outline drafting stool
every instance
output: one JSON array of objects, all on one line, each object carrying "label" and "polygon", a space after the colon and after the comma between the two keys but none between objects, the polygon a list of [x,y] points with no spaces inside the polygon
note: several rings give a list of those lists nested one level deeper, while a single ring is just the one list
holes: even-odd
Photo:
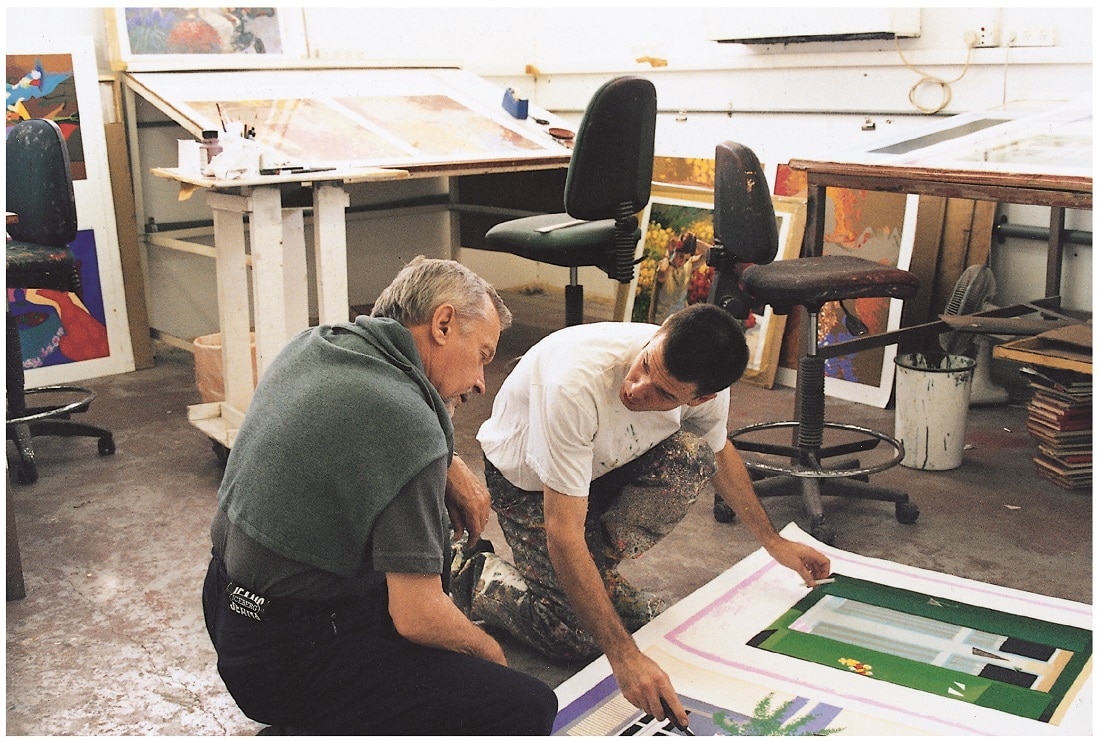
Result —
[{"label": "drafting stool", "polygon": [[636,77],[618,77],[603,84],[589,102],[576,135],[565,184],[564,213],[526,217],[497,224],[486,233],[483,249],[513,254],[534,261],[570,268],[570,282],[565,288],[567,326],[583,323],[583,287],[578,281],[578,267],[597,266],[611,278],[627,285],[633,280],[635,251],[641,235],[636,215],[650,200],[656,114],[656,93],[652,82]]},{"label": "drafting stool", "polygon": [[[797,375],[795,420],[750,424],[731,433],[729,438],[739,452],[757,454],[761,457],[744,457],[759,497],[801,494],[810,519],[810,534],[824,543],[832,543],[835,535],[823,516],[821,496],[826,495],[894,502],[897,521],[913,524],[920,512],[904,492],[869,484],[869,475],[899,464],[904,452],[900,441],[868,428],[825,420],[825,368],[817,341],[819,311],[826,302],[868,297],[908,298],[916,292],[919,279],[912,273],[846,254],[773,261],[778,247],[775,216],[767,181],[752,150],[729,141],[716,148],[715,247],[707,258],[716,271],[709,300],[744,318],[753,305],[768,304],[776,314],[787,314],[795,306],[805,307],[809,321]],[[893,450],[885,461],[863,466],[856,458],[834,459],[875,449],[881,443]],[[776,442],[767,431],[790,430],[791,443]],[[843,431],[835,444],[825,445],[825,430]]]},{"label": "drafting stool", "polygon": [[[6,287],[49,289],[80,294],[80,279],[75,257],[68,245],[75,237],[77,225],[76,208],[67,147],[59,127],[51,120],[34,119],[18,122],[9,132],[6,142],[6,210],[15,214],[18,221],[9,225],[6,258]],[[34,436],[88,436],[97,438],[99,455],[112,455],[116,448],[110,430],[69,420],[71,414],[87,410],[96,394],[83,387],[59,385],[25,389],[22,353],[16,318],[12,316],[9,303],[7,315],[7,439],[14,442],[19,459],[15,472],[19,484],[32,484],[38,477],[32,442]],[[74,401],[29,408],[25,397],[44,393],[50,399],[70,399]]]}]

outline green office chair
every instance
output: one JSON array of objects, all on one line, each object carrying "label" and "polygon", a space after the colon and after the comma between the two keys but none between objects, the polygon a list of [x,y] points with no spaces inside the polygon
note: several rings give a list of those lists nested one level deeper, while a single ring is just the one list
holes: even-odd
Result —
[{"label": "green office chair", "polygon": [[638,77],[619,77],[601,85],[589,103],[575,138],[565,186],[565,213],[527,217],[498,224],[486,232],[484,249],[513,254],[530,260],[570,268],[570,281],[566,288],[566,325],[583,323],[583,287],[578,280],[578,267],[597,266],[612,279],[628,285],[634,278],[635,250],[641,236],[636,215],[650,201],[656,112],[656,92],[652,83]]},{"label": "green office chair", "polygon": [[[775,217],[769,187],[755,154],[743,145],[727,141],[716,148],[715,245],[707,260],[716,269],[709,300],[744,319],[753,305],[768,304],[776,314],[786,314],[797,305],[808,312],[809,324],[797,377],[797,407],[794,420],[765,422],[742,427],[728,436],[740,453],[757,454],[744,457],[760,497],[801,494],[810,519],[810,534],[820,541],[831,544],[836,536],[824,518],[821,496],[826,495],[894,502],[896,520],[907,524],[915,522],[920,512],[904,492],[869,484],[869,475],[899,464],[904,450],[900,441],[868,428],[825,420],[825,366],[817,343],[818,315],[825,303],[863,297],[909,298],[918,290],[918,278],[912,273],[850,255],[815,256],[774,262],[778,245]],[[850,456],[874,449],[884,443],[890,451],[880,462],[863,464]],[[733,514],[716,499],[714,514],[718,520],[732,520]],[[766,433],[779,430],[791,433],[791,443],[776,442]],[[840,433],[826,445],[825,430]]]}]

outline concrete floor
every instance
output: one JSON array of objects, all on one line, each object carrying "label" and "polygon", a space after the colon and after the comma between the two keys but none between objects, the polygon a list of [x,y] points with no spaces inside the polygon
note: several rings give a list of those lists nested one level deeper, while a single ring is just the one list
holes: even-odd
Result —
[{"label": "concrete floor", "polygon": [[[199,593],[209,554],[208,529],[222,470],[207,438],[186,422],[187,405],[199,402],[190,353],[158,344],[155,368],[88,382],[100,394],[86,418],[115,431],[117,454],[101,458],[92,439],[37,439],[40,480],[31,486],[12,485],[27,595],[7,604],[6,733],[16,735],[249,735],[260,727],[240,713],[220,682],[203,624]],[[841,549],[1005,586],[1086,603],[1092,600],[1091,493],[1065,491],[1037,477],[1030,459],[1035,447],[1025,430],[1026,412],[1019,404],[970,410],[964,465],[950,472],[925,472],[896,467],[875,477],[875,481],[907,490],[922,512],[915,525],[897,523],[891,504],[827,499],[826,510]],[[625,575],[674,603],[757,548],[742,526],[715,522],[708,492],[664,542],[623,569]],[[504,364],[561,321],[561,305],[506,298],[517,314],[517,326],[505,332],[488,380],[491,393],[464,406],[457,421],[456,446],[470,464],[481,465],[475,434],[502,379]],[[735,387],[731,426],[790,417],[793,390]],[[501,637],[511,664],[555,686],[581,668],[540,658]],[[831,399],[828,417],[892,432],[894,412]],[[808,528],[798,498],[768,498],[764,504],[777,529],[792,520]],[[508,553],[494,520],[488,532],[500,551]]]}]

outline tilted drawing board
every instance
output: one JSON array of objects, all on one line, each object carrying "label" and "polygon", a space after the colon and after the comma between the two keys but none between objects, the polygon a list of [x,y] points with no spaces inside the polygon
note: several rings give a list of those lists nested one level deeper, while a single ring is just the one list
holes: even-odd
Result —
[{"label": "tilted drawing board", "polygon": [[[837,582],[808,591],[793,572],[773,561],[762,548],[678,603],[634,635],[640,647],[668,672],[689,713],[693,731],[717,734],[1042,735],[1091,734],[1091,606],[992,585],[853,554],[819,543],[791,523],[782,531],[785,537],[812,545],[831,559]],[[558,734],[651,735],[680,734],[638,712],[620,695],[606,659],[601,657],[557,688],[560,708],[554,731]]]},{"label": "tilted drawing board", "polygon": [[238,123],[255,130],[255,141],[295,165],[419,168],[471,167],[480,163],[494,167],[510,163],[525,166],[567,166],[571,150],[549,134],[549,125],[536,122],[534,117],[515,119],[502,108],[502,89],[468,72],[451,68],[351,68],[329,69],[296,69],[126,73],[125,83],[196,137],[204,130],[222,130],[227,124]]}]

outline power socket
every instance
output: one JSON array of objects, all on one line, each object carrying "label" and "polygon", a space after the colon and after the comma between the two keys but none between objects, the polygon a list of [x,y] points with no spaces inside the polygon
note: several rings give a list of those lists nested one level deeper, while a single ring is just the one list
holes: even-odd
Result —
[{"label": "power socket", "polygon": [[991,26],[979,26],[978,28],[964,32],[964,43],[971,48],[977,48],[996,47],[1000,45],[1000,32],[998,28]]},{"label": "power socket", "polygon": [[1055,46],[1055,36],[1053,27],[1037,27],[1006,31],[1007,45],[1011,47],[1050,47]]}]

